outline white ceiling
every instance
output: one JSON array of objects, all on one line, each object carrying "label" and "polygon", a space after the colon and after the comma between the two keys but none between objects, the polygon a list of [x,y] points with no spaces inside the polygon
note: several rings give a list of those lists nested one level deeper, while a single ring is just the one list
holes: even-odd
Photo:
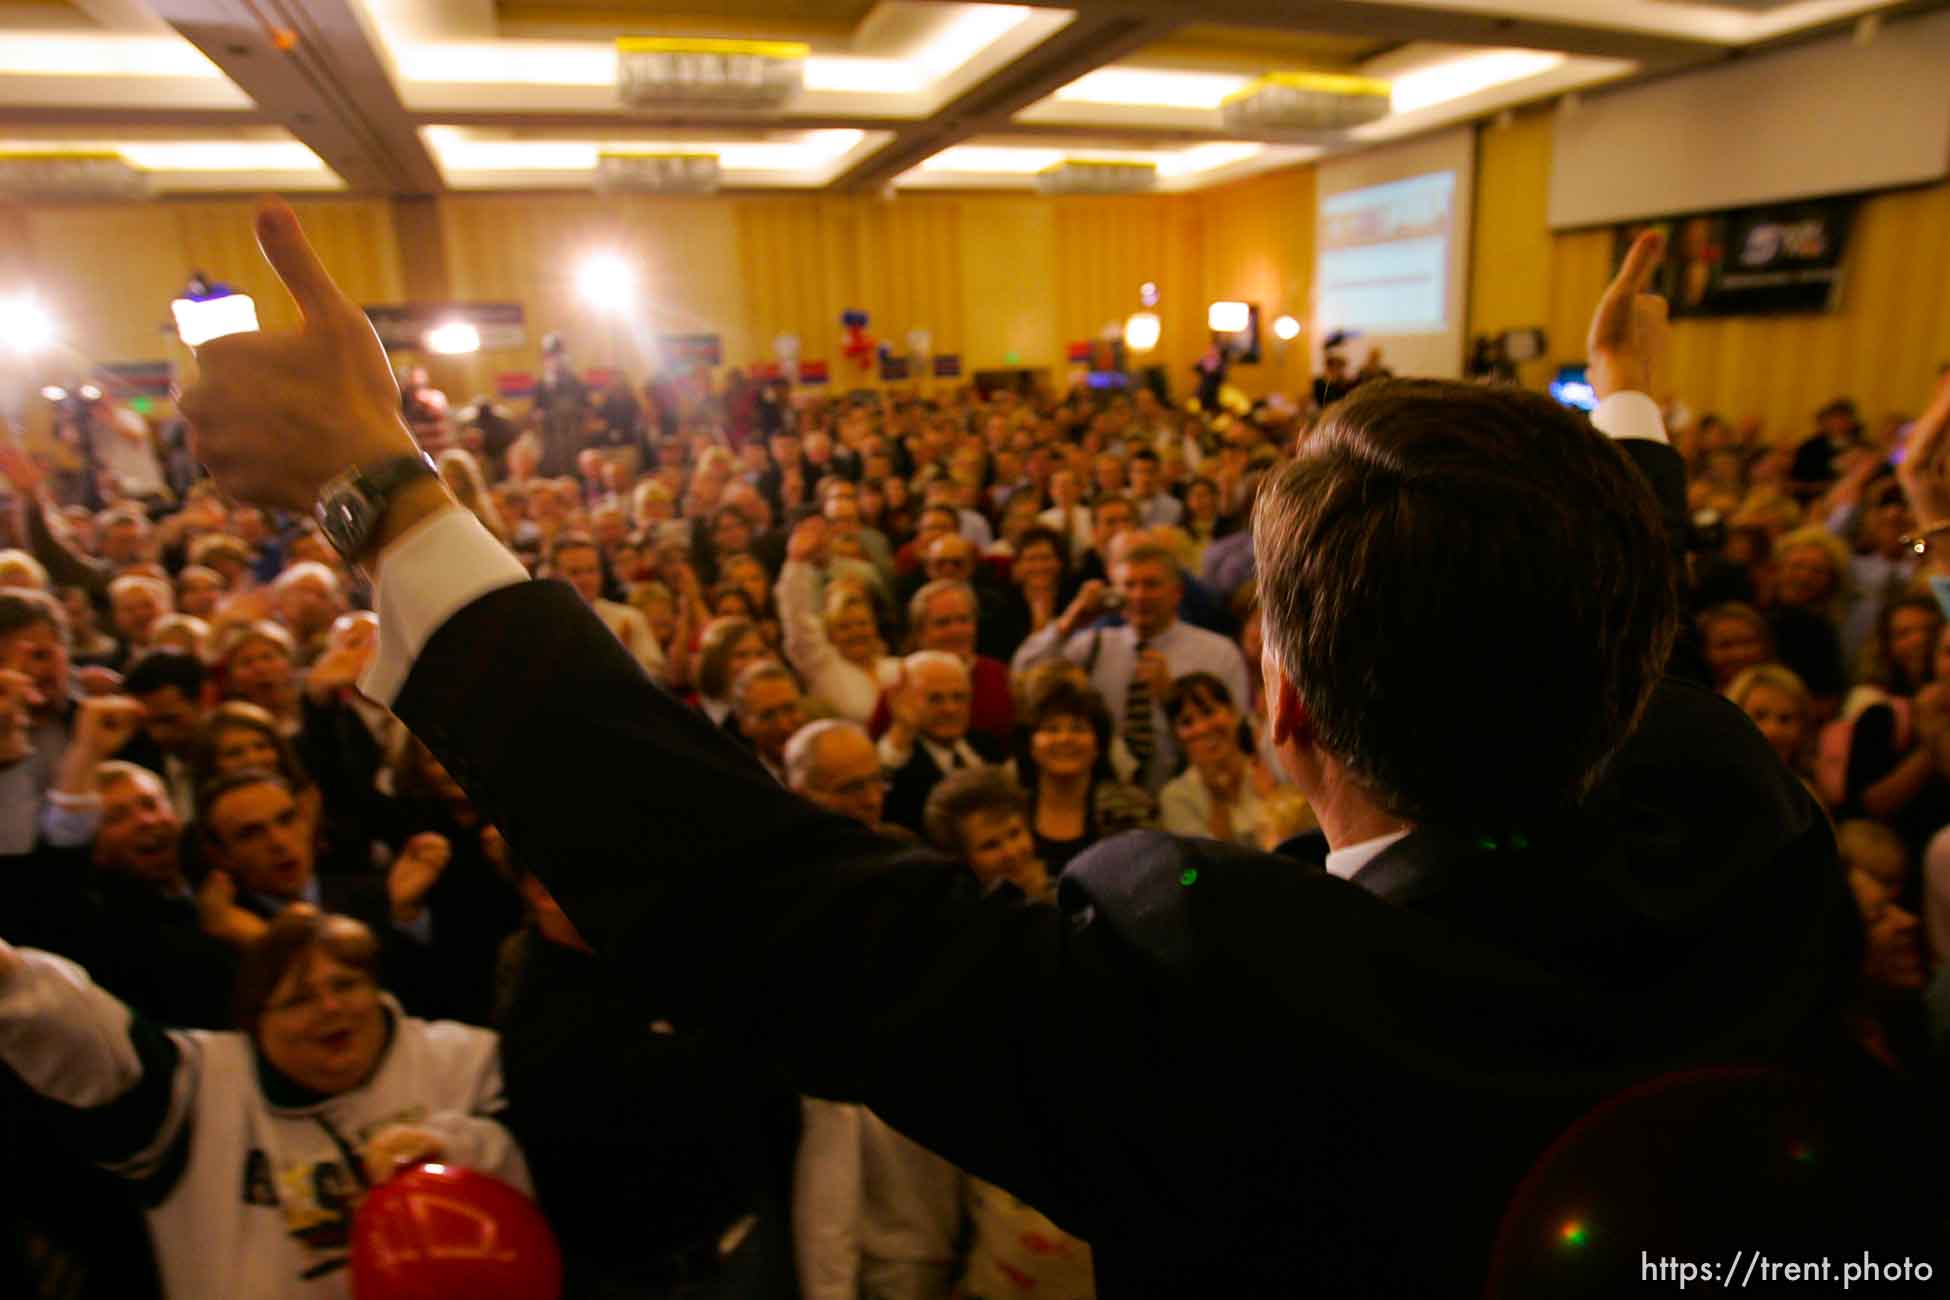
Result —
[{"label": "white ceiling", "polygon": [[[117,152],[166,193],[301,189],[413,195],[453,190],[587,189],[602,151],[715,153],[728,189],[1030,188],[1038,171],[1071,158],[1154,162],[1162,190],[1194,189],[1337,150],[1429,130],[1559,94],[1709,63],[1883,13],[1938,7],[1871,0],[1728,0],[1724,3],[1619,0],[1114,0],[1006,5],[874,0],[217,0],[0,0],[0,153]],[[634,113],[618,100],[614,40],[625,35],[795,40],[808,46],[803,90],[776,112]],[[1393,83],[1394,111],[1343,141],[1223,128],[1218,102],[1259,75],[1284,71],[1352,73]]]}]

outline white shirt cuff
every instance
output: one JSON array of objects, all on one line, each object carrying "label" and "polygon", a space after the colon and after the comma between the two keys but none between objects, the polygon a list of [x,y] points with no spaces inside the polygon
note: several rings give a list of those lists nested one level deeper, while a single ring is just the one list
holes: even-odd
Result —
[{"label": "white shirt cuff", "polygon": [[419,655],[436,630],[462,608],[491,591],[529,580],[526,570],[481,524],[470,511],[454,505],[414,526],[386,551],[373,601],[379,616],[379,641],[374,657],[360,677],[359,688],[368,698],[391,707]]},{"label": "white shirt cuff", "polygon": [[1669,442],[1659,406],[1646,394],[1634,391],[1626,391],[1613,394],[1602,400],[1592,414],[1592,422],[1597,429],[1615,439],[1637,438],[1663,443]]}]

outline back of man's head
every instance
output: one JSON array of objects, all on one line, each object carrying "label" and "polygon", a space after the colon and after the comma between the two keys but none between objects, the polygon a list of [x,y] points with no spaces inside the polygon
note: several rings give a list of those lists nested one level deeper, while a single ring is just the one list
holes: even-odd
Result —
[{"label": "back of man's head", "polygon": [[1678,623],[1672,552],[1651,491],[1628,457],[1587,423],[1544,397],[1518,390],[1433,381],[1374,382],[1329,410],[1291,463],[1269,478],[1256,504],[1254,529],[1266,645],[1303,703],[1317,748],[1336,757],[1384,810],[1412,821],[1492,828],[1556,810],[1583,797],[1636,722],[1668,658]]}]

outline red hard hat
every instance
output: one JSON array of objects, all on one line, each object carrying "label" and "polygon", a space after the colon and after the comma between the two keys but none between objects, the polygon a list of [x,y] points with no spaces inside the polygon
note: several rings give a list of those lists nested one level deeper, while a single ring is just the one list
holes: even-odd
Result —
[{"label": "red hard hat", "polygon": [[486,1174],[434,1162],[411,1166],[369,1192],[354,1219],[351,1253],[351,1289],[355,1300],[449,1300],[460,1295],[472,1300],[560,1300],[563,1269],[557,1240],[536,1205],[519,1191]]}]

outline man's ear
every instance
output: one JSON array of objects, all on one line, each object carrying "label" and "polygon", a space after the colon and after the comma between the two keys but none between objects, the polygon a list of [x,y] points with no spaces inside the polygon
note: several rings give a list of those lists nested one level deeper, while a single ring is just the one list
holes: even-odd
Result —
[{"label": "man's ear", "polygon": [[1275,746],[1283,746],[1290,742],[1305,747],[1311,743],[1311,720],[1296,688],[1271,655],[1262,655],[1263,687],[1271,738]]}]

